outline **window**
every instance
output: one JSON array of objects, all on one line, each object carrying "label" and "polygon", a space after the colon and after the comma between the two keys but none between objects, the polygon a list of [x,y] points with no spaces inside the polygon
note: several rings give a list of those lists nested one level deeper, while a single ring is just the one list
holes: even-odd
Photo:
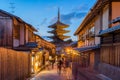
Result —
[{"label": "window", "polygon": [[19,39],[20,37],[20,29],[19,25],[15,26],[14,27],[14,34],[13,35],[15,39]]},{"label": "window", "polygon": [[91,29],[90,27],[89,33],[90,37],[94,36],[95,33],[94,28],[93,26]]}]

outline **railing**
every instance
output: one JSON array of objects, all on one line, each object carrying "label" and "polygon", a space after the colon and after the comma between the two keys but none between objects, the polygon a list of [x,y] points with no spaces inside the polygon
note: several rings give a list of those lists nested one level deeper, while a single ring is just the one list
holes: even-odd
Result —
[{"label": "railing", "polygon": [[93,32],[89,32],[89,37],[94,38],[95,37],[95,33]]},{"label": "railing", "polygon": [[90,45],[83,45],[80,47],[78,48],[90,47],[100,45],[98,44],[92,44]]},{"label": "railing", "polygon": [[81,36],[83,37],[80,37],[79,41],[83,41],[84,43],[85,39],[85,36]]}]

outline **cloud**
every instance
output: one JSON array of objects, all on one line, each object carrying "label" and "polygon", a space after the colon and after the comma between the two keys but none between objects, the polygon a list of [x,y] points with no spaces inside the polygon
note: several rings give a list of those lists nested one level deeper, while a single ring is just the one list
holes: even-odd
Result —
[{"label": "cloud", "polygon": [[58,8],[57,6],[56,6],[48,6],[44,9],[48,11],[59,9]]},{"label": "cloud", "polygon": [[50,36],[41,36],[42,38],[48,41],[52,41],[52,39],[48,38]]},{"label": "cloud", "polygon": [[57,17],[58,16],[54,17],[51,19],[49,23],[52,24],[56,22],[57,21]]},{"label": "cloud", "polygon": [[86,12],[82,12],[76,13],[78,12],[73,12],[65,15],[61,15],[61,20],[66,23],[68,24],[72,24],[72,20],[75,19],[79,19],[85,16]]},{"label": "cloud", "polygon": [[72,24],[71,20],[74,18],[75,18],[75,14],[77,13],[73,12],[65,15],[61,15],[61,21],[63,21],[63,22],[68,24]]},{"label": "cloud", "polygon": [[44,18],[40,25],[43,25],[47,23],[47,18]]},{"label": "cloud", "polygon": [[72,9],[74,11],[88,11],[89,9],[88,4],[81,4],[81,5]]},{"label": "cloud", "polygon": [[[63,14],[60,16],[61,22],[68,24],[72,24],[72,20],[75,19],[80,19],[86,15],[86,12],[70,12],[72,13],[64,14]],[[57,17],[55,17],[51,19],[50,24],[52,24],[56,22],[57,21]]]},{"label": "cloud", "polygon": [[[72,21],[77,19],[78,20],[84,17],[87,13],[89,9],[89,8],[88,4],[81,4],[81,5],[76,7],[71,10],[73,11],[67,14],[64,14],[60,15],[61,22],[68,24],[72,24]],[[52,24],[56,22],[57,20],[57,16],[55,17],[53,17],[50,22],[50,24]]]}]

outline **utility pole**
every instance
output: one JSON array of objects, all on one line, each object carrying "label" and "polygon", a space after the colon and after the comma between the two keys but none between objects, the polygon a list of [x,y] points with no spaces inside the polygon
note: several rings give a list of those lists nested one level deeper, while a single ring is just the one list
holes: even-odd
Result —
[{"label": "utility pole", "polygon": [[14,4],[16,3],[10,2],[12,3],[8,3],[10,4],[10,8],[12,13],[15,13],[15,8]]}]

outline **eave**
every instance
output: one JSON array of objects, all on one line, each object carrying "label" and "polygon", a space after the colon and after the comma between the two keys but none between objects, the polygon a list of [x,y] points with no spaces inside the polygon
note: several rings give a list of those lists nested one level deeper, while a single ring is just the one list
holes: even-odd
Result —
[{"label": "eave", "polygon": [[117,32],[115,31],[120,31],[120,25],[118,25],[113,27],[100,31],[98,36],[104,36],[110,33]]},{"label": "eave", "polygon": [[59,21],[57,21],[57,22],[47,27],[52,28],[56,28],[56,26],[60,25],[62,29],[63,28],[67,28],[69,25],[63,23]]},{"label": "eave", "polygon": [[91,23],[91,21],[98,13],[104,6],[110,2],[112,1],[108,0],[97,0],[97,1],[93,7],[88,13],[81,24],[75,32],[74,35],[77,35],[90,21]]},{"label": "eave", "polygon": [[70,32],[69,30],[51,30],[53,31],[48,31],[48,33],[63,33],[64,34]]},{"label": "eave", "polygon": [[19,17],[5,11],[0,9],[0,12],[10,17],[12,17],[10,18],[14,20],[14,17],[18,22],[28,25],[33,31],[37,31],[33,26],[29,24],[24,21]]}]

